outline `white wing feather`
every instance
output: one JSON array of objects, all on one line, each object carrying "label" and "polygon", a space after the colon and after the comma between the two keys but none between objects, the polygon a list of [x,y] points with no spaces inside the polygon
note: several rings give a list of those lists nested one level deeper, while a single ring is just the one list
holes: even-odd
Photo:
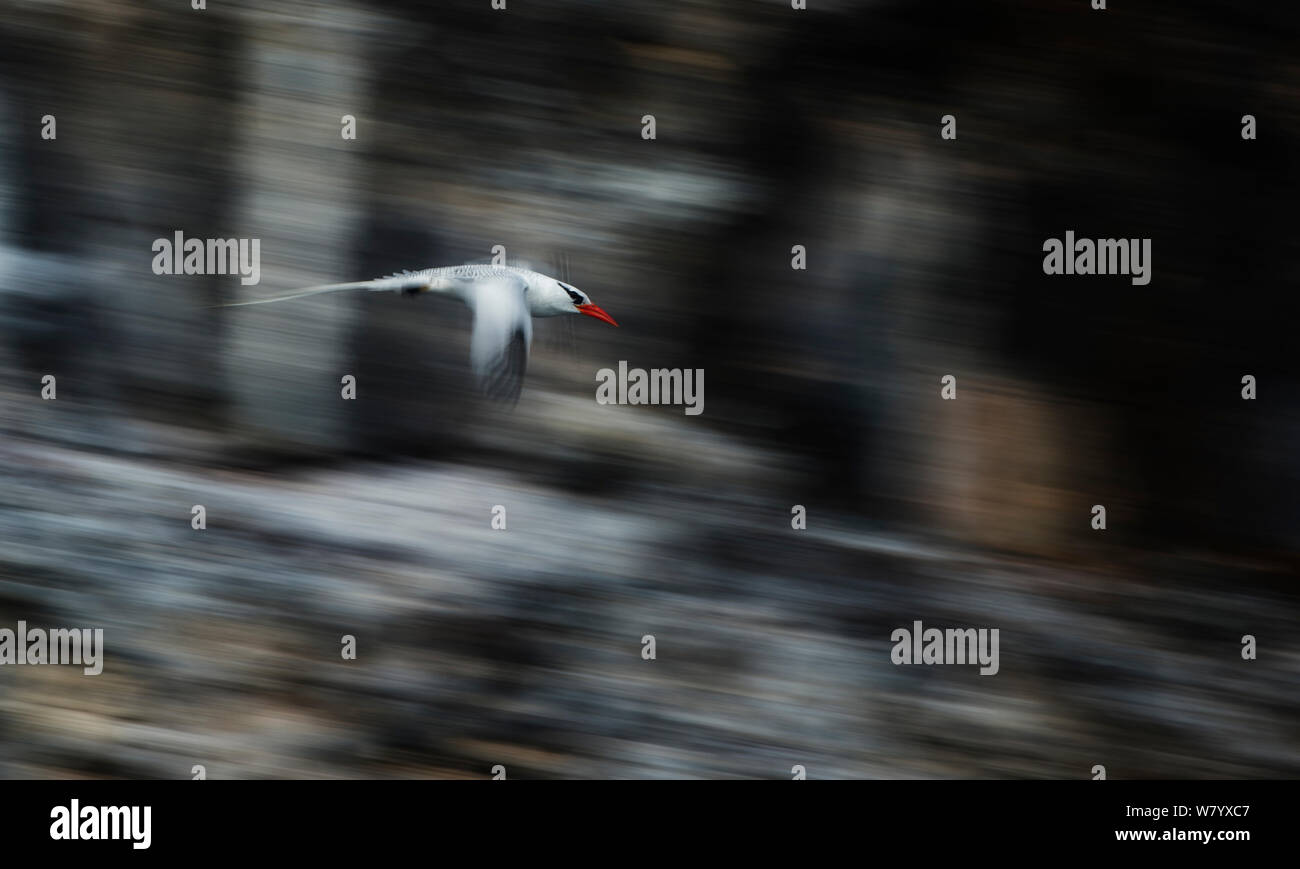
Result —
[{"label": "white wing feather", "polygon": [[528,284],[518,275],[497,275],[476,280],[467,300],[474,313],[474,322],[471,337],[471,363],[483,392],[491,398],[512,402],[518,398],[526,370],[532,335],[532,319],[525,296]]}]

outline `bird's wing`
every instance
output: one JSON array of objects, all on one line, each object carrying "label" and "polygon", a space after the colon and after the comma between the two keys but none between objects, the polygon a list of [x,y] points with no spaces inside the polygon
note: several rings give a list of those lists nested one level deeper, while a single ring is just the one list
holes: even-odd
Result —
[{"label": "bird's wing", "polygon": [[382,278],[366,281],[316,286],[296,291],[291,294],[271,298],[222,304],[215,307],[231,307],[257,305],[277,302],[325,293],[354,290],[381,291],[412,293],[425,292],[433,286],[431,276],[426,272],[404,272]]},{"label": "bird's wing", "polygon": [[527,284],[521,276],[499,275],[477,280],[469,297],[470,305],[474,312],[474,321],[471,338],[471,364],[484,394],[490,398],[512,404],[518,400],[526,370],[532,334],[532,319],[525,298]]}]

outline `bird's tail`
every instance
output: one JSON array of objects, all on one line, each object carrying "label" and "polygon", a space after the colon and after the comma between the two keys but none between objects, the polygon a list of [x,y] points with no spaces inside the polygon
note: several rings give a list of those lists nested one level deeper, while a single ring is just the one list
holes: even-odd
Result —
[{"label": "bird's tail", "polygon": [[267,304],[333,292],[364,289],[372,289],[374,282],[369,281],[324,285],[302,289],[286,295],[264,299],[224,303],[210,307],[223,308]]}]

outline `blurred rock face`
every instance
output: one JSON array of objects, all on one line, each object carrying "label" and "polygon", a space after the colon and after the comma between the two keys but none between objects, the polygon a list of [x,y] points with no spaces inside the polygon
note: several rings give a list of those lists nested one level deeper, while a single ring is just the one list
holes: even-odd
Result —
[{"label": "blurred rock face", "polygon": [[[0,751],[0,773],[180,776],[196,761],[229,775],[479,775],[495,762],[538,775],[783,775],[795,762],[826,775],[1078,775],[1100,762],[1134,775],[1269,775],[1295,766],[1281,684],[1296,648],[1273,633],[1271,655],[1246,665],[1234,652],[1242,634],[1268,635],[1294,613],[1288,568],[1294,566],[1300,393],[1290,360],[1291,154],[1300,127],[1286,42],[1295,14],[1206,3],[1199,19],[1171,11],[1063,15],[1051,5],[844,3],[799,14],[783,3],[514,4],[505,12],[466,2],[334,4],[40,4],[0,12],[0,102],[14,122],[0,129],[0,539],[0,619],[105,627],[109,666],[91,686],[57,668],[1,669],[8,729],[47,735]],[[428,266],[487,260],[499,244],[507,257],[583,287],[622,324],[539,320],[524,398],[514,414],[478,401],[467,368],[469,312],[448,299],[333,296],[249,309],[211,309],[220,302]],[[888,633],[919,618],[940,626],[1000,627],[1006,656],[995,682],[888,665]],[[619,365],[705,370],[707,412],[595,404],[596,372]],[[1044,275],[1043,242],[1065,236],[1150,239],[1153,280]],[[151,243],[179,232],[194,239],[260,239],[260,277],[154,274]],[[340,670],[339,636],[359,638],[357,665]],[[1241,715],[1263,724],[1249,747],[1233,736]],[[188,525],[197,503],[212,517],[203,532]],[[1257,139],[1241,138],[1244,114],[1260,119]],[[794,504],[808,508],[807,529],[789,527]],[[493,505],[509,512],[507,531],[490,528]],[[642,636],[658,638],[654,662],[639,656]],[[1258,398],[1242,400],[1242,375],[1257,378]],[[1089,524],[1096,504],[1108,508],[1104,533]],[[39,398],[52,374],[58,400]]]}]

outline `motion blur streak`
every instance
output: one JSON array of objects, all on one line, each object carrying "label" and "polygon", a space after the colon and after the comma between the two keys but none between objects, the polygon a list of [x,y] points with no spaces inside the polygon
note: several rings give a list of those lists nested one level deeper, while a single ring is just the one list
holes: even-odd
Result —
[{"label": "motion blur streak", "polygon": [[[479,777],[660,777],[873,777],[1091,777],[1259,777],[1299,775],[1295,573],[1300,483],[1294,213],[1300,121],[1296,4],[1261,11],[1222,1],[1151,4],[908,2],[654,2],[385,2],[154,2],[7,3],[0,21],[0,623],[104,629],[104,668],[0,666],[0,776],[186,777],[200,763],[211,777]],[[365,293],[227,311],[212,307],[262,293],[489,258],[498,244],[508,259],[586,289],[622,326],[539,320],[524,394],[513,413],[478,399],[466,365],[469,313],[452,300]],[[1043,242],[1070,231],[1082,238],[1151,239],[1152,282],[1043,274]],[[707,413],[595,401],[598,370],[630,367],[708,371]],[[890,632],[918,621],[938,629],[998,629],[1001,668],[893,665]],[[260,284],[243,288],[238,275],[154,275],[151,242],[180,233],[191,239],[260,239]],[[957,117],[957,139],[939,137],[942,115]],[[1258,139],[1240,137],[1245,113],[1259,119]],[[1259,639],[1258,660],[1241,659],[1245,634]],[[1258,399],[1242,400],[1242,376],[1257,377]],[[356,637],[357,660],[341,660],[342,636]],[[793,506],[807,507],[807,529],[791,528]],[[955,377],[956,401],[939,397],[944,375]]]}]

